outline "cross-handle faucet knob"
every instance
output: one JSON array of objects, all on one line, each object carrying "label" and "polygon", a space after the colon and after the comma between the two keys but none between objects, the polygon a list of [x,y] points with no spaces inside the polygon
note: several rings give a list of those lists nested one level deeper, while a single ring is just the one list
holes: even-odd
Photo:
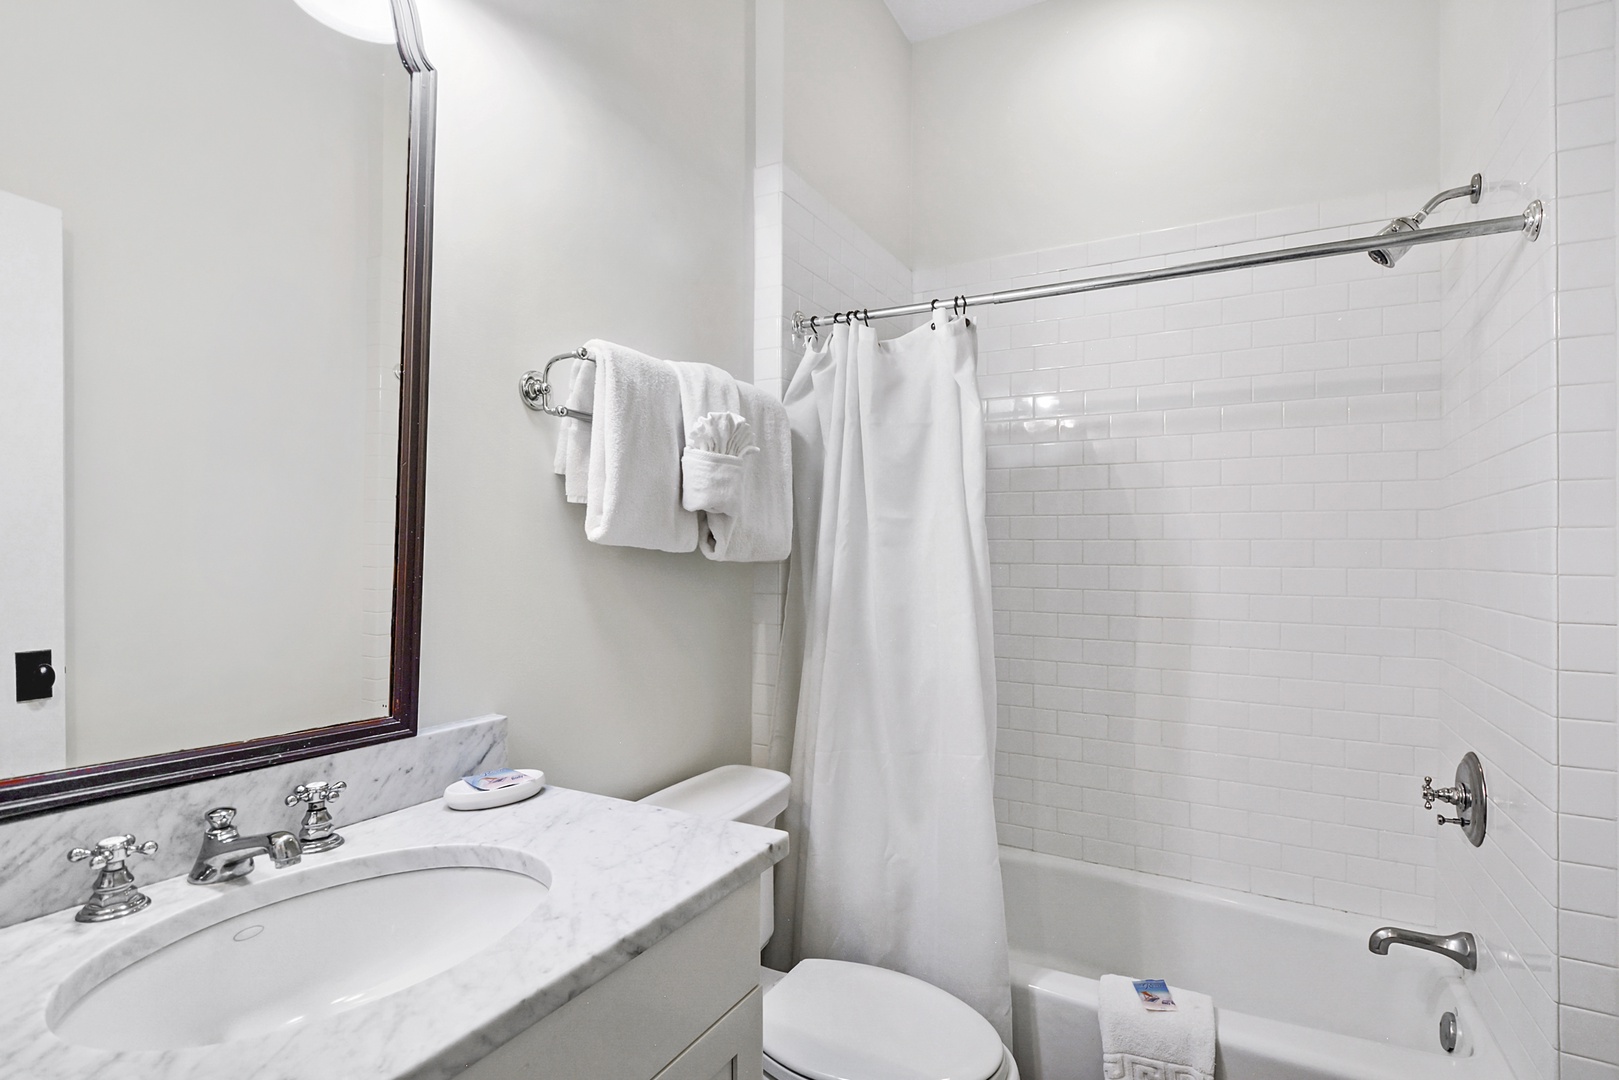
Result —
[{"label": "cross-handle faucet knob", "polygon": [[66,854],[70,862],[89,861],[91,868],[100,869],[110,866],[114,868],[134,854],[151,855],[159,849],[155,841],[137,842],[132,833],[104,838],[91,848],[75,847]]},{"label": "cross-handle faucet knob", "polygon": [[303,802],[308,807],[298,834],[301,850],[306,853],[317,853],[330,850],[342,844],[345,839],[336,832],[332,816],[326,804],[340,797],[347,786],[345,781],[318,781],[299,785],[285,799],[285,805],[292,806]]},{"label": "cross-handle faucet knob", "polygon": [[1425,775],[1421,794],[1425,809],[1432,810],[1436,800],[1445,802],[1464,810],[1468,808],[1471,798],[1466,788],[1461,786],[1436,789],[1432,787],[1433,777]]},{"label": "cross-handle faucet knob", "polygon": [[306,784],[299,784],[285,800],[285,805],[292,806],[300,802],[309,804],[312,809],[339,798],[347,786],[345,781],[329,782],[323,780]]},{"label": "cross-handle faucet knob", "polygon": [[208,810],[205,816],[211,831],[218,832],[233,830],[233,821],[237,811],[235,807],[220,807]]},{"label": "cross-handle faucet knob", "polygon": [[150,905],[150,898],[136,889],[133,876],[124,864],[134,854],[151,855],[159,849],[155,841],[138,842],[131,833],[101,839],[94,847],[75,847],[66,854],[70,862],[88,862],[91,867],[100,871],[93,887],[91,898],[75,917],[79,922],[97,922],[120,918],[137,912]]}]

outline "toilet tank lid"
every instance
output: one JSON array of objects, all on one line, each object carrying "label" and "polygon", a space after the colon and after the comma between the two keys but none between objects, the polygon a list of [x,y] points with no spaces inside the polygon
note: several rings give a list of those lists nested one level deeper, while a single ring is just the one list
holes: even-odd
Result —
[{"label": "toilet tank lid", "polygon": [[790,777],[778,771],[742,765],[727,765],[700,774],[649,795],[641,802],[678,810],[698,816],[762,825],[767,825],[787,808]]}]

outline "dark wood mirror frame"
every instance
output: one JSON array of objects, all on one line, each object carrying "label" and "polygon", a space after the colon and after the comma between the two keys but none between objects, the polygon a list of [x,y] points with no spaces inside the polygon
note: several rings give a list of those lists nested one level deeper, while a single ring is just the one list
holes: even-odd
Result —
[{"label": "dark wood mirror frame", "polygon": [[400,396],[389,715],[275,736],[0,780],[0,822],[35,815],[74,805],[120,797],[414,736],[417,729],[421,609],[436,102],[436,74],[425,54],[413,0],[392,0],[400,57],[410,77],[410,106],[405,235]]}]

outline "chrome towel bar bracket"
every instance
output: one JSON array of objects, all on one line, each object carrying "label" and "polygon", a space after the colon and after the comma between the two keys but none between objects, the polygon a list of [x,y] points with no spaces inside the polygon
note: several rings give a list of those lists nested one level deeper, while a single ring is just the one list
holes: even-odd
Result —
[{"label": "chrome towel bar bracket", "polygon": [[587,423],[592,421],[593,413],[550,403],[552,389],[549,379],[551,368],[560,361],[577,359],[594,363],[594,359],[583,347],[551,357],[541,371],[531,370],[524,373],[519,381],[519,392],[524,404],[530,409],[561,418],[571,418]]}]

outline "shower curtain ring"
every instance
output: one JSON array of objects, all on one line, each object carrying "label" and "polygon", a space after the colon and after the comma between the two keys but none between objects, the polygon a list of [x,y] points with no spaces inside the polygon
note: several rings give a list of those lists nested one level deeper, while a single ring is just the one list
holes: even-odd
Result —
[{"label": "shower curtain ring", "polygon": [[861,320],[866,327],[870,328],[869,313],[869,309],[864,307],[861,311]]},{"label": "shower curtain ring", "polygon": [[932,321],[930,321],[930,329],[936,329],[936,313],[939,301],[936,297],[930,301],[930,315],[932,315]]}]

